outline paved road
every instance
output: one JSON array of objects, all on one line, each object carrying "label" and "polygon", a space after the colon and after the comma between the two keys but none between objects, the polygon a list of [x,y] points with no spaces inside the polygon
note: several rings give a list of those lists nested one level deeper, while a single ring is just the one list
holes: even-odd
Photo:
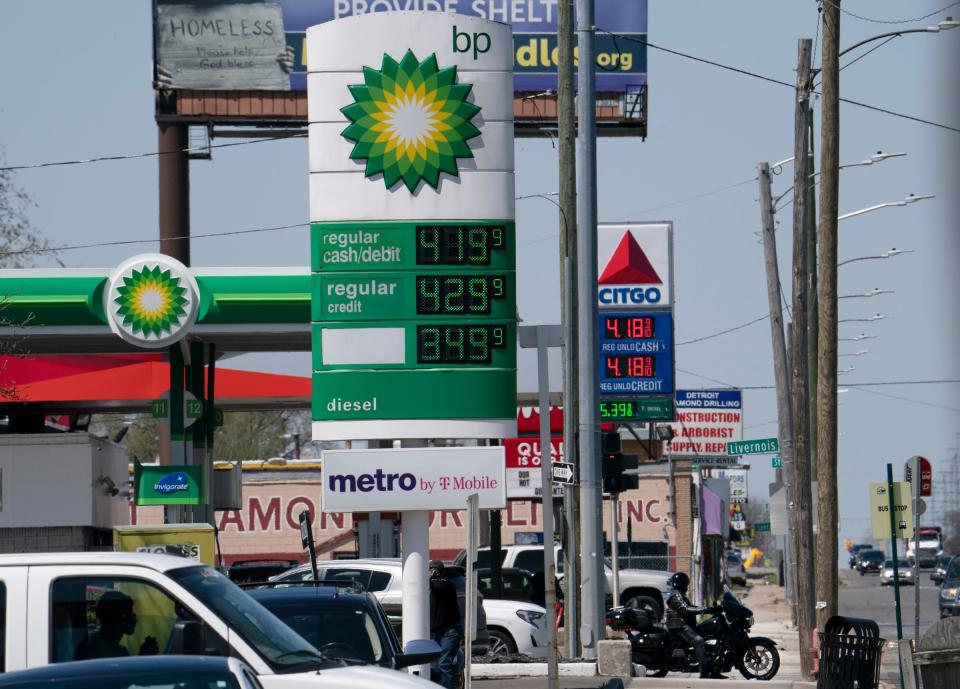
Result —
[{"label": "paved road", "polygon": [[[840,614],[857,617],[864,617],[875,620],[879,624],[881,637],[891,640],[897,639],[894,594],[894,586],[881,586],[878,574],[861,576],[848,570],[841,573],[841,585],[839,595]],[[934,623],[939,620],[938,601],[938,586],[929,580],[929,570],[920,570],[920,637]],[[901,610],[903,633],[904,638],[915,638],[915,586],[902,586],[901,591]]]}]

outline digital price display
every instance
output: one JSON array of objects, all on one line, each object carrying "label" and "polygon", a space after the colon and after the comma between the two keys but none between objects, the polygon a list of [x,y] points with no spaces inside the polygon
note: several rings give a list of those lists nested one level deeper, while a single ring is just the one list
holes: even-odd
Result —
[{"label": "digital price display", "polygon": [[515,419],[516,381],[516,312],[515,225],[512,221],[412,221],[314,223],[311,234],[314,421],[346,421],[368,419],[426,419],[438,421],[460,419]]},{"label": "digital price display", "polygon": [[416,313],[424,315],[490,315],[493,300],[506,299],[507,289],[505,277],[500,275],[416,275]]},{"label": "digital price display", "polygon": [[507,330],[505,326],[475,325],[443,325],[421,325],[417,327],[417,336],[416,355],[418,364],[437,365],[489,365],[493,358],[493,350],[506,348]]},{"label": "digital price display", "polygon": [[416,265],[454,265],[489,266],[494,252],[503,252],[506,248],[506,228],[502,225],[491,225],[476,226],[464,225],[440,226],[418,225],[416,229]]},{"label": "digital price display", "polygon": [[671,394],[673,390],[673,325],[672,314],[667,312],[630,313],[606,312],[599,315],[599,377],[600,393],[604,395],[657,394]]},{"label": "digital price display", "polygon": [[602,317],[604,330],[602,337],[607,340],[638,339],[651,339],[655,337],[655,318],[651,316],[627,316],[606,315]]},{"label": "digital price display", "polygon": [[627,355],[625,356],[605,356],[606,376],[613,379],[628,378],[654,378],[656,374],[656,357],[640,355]]},{"label": "digital price display", "polygon": [[673,421],[675,417],[674,401],[673,397],[666,396],[631,399],[623,398],[611,398],[599,401],[600,421]]}]

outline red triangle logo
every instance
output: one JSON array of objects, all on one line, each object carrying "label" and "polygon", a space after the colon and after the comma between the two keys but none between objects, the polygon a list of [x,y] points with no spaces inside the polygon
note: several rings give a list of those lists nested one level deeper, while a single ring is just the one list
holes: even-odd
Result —
[{"label": "red triangle logo", "polygon": [[599,284],[663,284],[661,279],[631,232],[627,230],[616,248],[598,280]]}]

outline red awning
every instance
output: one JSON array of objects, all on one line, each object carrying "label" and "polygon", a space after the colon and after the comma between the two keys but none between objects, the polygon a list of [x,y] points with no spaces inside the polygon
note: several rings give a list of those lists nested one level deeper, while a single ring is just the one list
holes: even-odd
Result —
[{"label": "red awning", "polygon": [[[148,353],[124,355],[104,354],[100,355],[0,357],[0,376],[4,387],[15,387],[15,398],[2,401],[25,403],[89,403],[94,407],[108,404],[146,402],[161,397],[169,388],[169,367],[161,354]],[[215,397],[219,400],[269,401],[279,399],[309,401],[311,394],[311,378],[218,368],[216,372]]]}]

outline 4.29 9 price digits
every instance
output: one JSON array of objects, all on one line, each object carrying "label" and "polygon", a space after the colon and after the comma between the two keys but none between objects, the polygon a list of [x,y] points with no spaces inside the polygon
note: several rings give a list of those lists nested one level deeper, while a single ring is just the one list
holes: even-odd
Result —
[{"label": "4.29 9 price digits", "polygon": [[506,348],[506,330],[504,326],[466,325],[422,325],[417,327],[417,364],[452,364],[483,365],[492,363],[492,350]]}]

